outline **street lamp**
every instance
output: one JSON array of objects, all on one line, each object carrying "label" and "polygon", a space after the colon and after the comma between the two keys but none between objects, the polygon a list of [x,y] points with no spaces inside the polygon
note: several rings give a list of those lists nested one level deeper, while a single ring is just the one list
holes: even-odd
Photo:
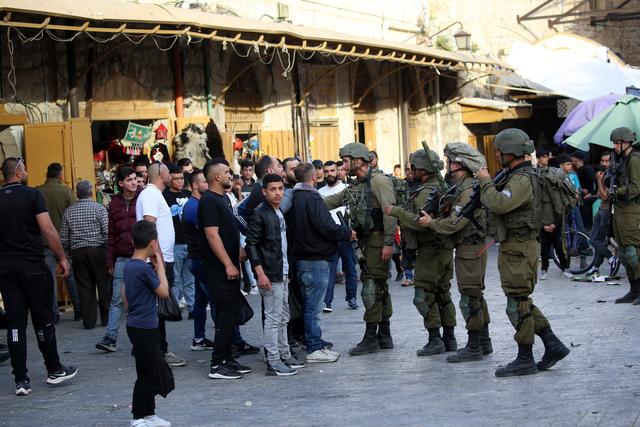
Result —
[{"label": "street lamp", "polygon": [[458,50],[462,50],[467,51],[471,50],[471,43],[470,41],[471,35],[463,30],[460,30],[460,31],[454,34],[454,39]]}]

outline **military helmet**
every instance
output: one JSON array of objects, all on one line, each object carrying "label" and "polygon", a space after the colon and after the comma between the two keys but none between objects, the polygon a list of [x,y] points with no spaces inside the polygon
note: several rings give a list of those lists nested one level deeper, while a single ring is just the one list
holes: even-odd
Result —
[{"label": "military helmet", "polygon": [[410,155],[410,162],[413,167],[417,169],[422,169],[432,173],[438,172],[444,168],[444,165],[435,151],[429,149],[429,154],[423,149],[419,149]]},{"label": "military helmet", "polygon": [[611,141],[617,141],[634,142],[636,141],[635,134],[632,130],[627,127],[619,127],[611,131],[610,138]]},{"label": "military helmet", "polygon": [[481,168],[486,167],[486,161],[484,156],[478,151],[466,143],[460,142],[451,142],[446,145],[444,149],[444,156],[453,162],[458,162],[473,173],[476,173]]},{"label": "military helmet", "polygon": [[525,132],[519,129],[513,128],[509,128],[498,133],[493,140],[493,146],[504,154],[512,154],[518,157],[524,156],[526,154],[531,154],[534,152],[535,148],[533,143]]},{"label": "military helmet", "polygon": [[367,146],[361,143],[354,142],[347,144],[339,149],[339,157],[341,158],[347,156],[349,156],[355,159],[359,158],[363,159],[368,162],[371,160],[370,152]]}]

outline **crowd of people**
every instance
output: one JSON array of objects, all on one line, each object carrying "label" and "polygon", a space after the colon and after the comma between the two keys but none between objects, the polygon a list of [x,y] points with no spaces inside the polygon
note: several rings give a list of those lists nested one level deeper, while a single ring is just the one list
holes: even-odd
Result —
[{"label": "crowd of people", "polygon": [[[192,351],[212,351],[209,379],[237,379],[253,371],[236,357],[263,351],[267,375],[292,376],[307,363],[336,362],[340,355],[322,335],[321,314],[334,310],[335,283],[344,282],[346,309],[357,310],[358,269],[365,325],[364,336],[348,353],[355,357],[394,347],[391,330],[392,305],[388,282],[391,261],[396,264],[396,280],[414,288],[413,302],[427,329],[427,343],[416,352],[419,357],[451,352],[446,361],[453,363],[481,360],[493,351],[489,329],[490,317],[484,294],[490,235],[499,243],[498,270],[518,348],[516,360],[496,370],[495,376],[529,375],[552,367],[569,353],[531,297],[538,277],[538,259],[542,253],[540,279],[547,279],[550,247],[556,248],[564,274],[570,276],[560,240],[567,218],[554,217],[547,225],[536,216],[540,202],[531,159],[536,149],[526,133],[509,128],[496,136],[493,145],[506,174],[499,183],[490,178],[483,155],[466,143],[451,142],[444,147],[445,164],[435,151],[422,149],[411,154],[403,178],[379,170],[377,154],[358,142],[340,147],[338,161],[304,163],[294,156],[281,160],[269,155],[240,162],[240,174],[234,176],[226,159],[214,159],[198,170],[188,158],[165,164],[140,161],[119,167],[116,177],[118,191],[106,207],[92,200],[92,183],[82,180],[75,184],[75,193],[64,185],[62,165],[53,162],[47,169],[47,181],[36,189],[26,185],[27,169],[22,158],[7,158],[1,166],[5,184],[0,191],[0,287],[6,311],[9,351],[18,397],[32,393],[26,366],[26,315],[29,311],[48,373],[47,382],[55,385],[76,376],[77,368],[60,364],[54,328],[60,317],[55,277],[63,275],[76,320],[91,330],[99,320],[106,333],[95,346],[105,352],[117,351],[120,320],[127,309],[126,332],[133,346],[137,376],[134,388],[131,426],[171,426],[155,414],[154,395],[169,393],[171,386],[158,390],[158,375],[170,367],[186,366],[187,360],[168,350],[166,320],[158,316],[157,299],[174,298],[193,323]],[[604,260],[624,263],[631,291],[615,302],[640,304],[640,207],[640,155],[634,147],[635,135],[624,127],[611,132],[614,151],[602,154],[597,172],[588,164],[587,153],[578,151],[555,158],[542,149],[535,152],[537,168],[560,167],[580,193],[580,201],[568,217],[580,229],[591,229],[597,259],[593,275]],[[253,316],[245,295],[260,294],[262,305],[263,346],[253,346],[244,340],[238,327]],[[450,289],[454,271],[460,296],[460,307],[468,337],[466,345],[459,348],[455,333],[456,311]],[[542,359],[536,363],[531,349],[537,334],[546,348]],[[613,222],[618,258],[609,251],[609,223]],[[206,336],[207,308],[216,328],[211,340]]]}]

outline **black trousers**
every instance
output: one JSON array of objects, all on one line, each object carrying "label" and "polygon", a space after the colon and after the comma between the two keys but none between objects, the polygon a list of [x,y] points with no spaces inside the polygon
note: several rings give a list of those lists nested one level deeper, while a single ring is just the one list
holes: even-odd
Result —
[{"label": "black trousers", "polygon": [[555,230],[551,233],[546,232],[543,228],[540,232],[541,252],[541,270],[547,271],[549,266],[549,257],[552,256],[551,251],[552,246],[558,256],[562,271],[563,270],[569,267],[562,246],[561,227],[556,226]]},{"label": "black trousers", "polygon": [[240,289],[240,280],[227,280],[226,274],[211,269],[205,265],[204,268],[204,280],[211,300],[216,308],[215,313],[215,327],[214,348],[211,361],[211,365],[216,365],[232,359],[232,341],[234,328],[238,323],[240,315],[240,307],[242,295]]},{"label": "black trousers", "polygon": [[155,414],[155,396],[157,393],[157,380],[156,376],[160,369],[160,363],[162,359],[162,355],[160,349],[160,337],[157,329],[145,329],[126,326],[127,333],[132,343],[136,366],[137,378],[133,389],[132,410],[133,418],[138,419]]},{"label": "black trousers", "polygon": [[0,292],[3,298],[6,313],[7,329],[7,340],[15,381],[28,380],[26,363],[27,357],[27,348],[26,331],[28,319],[28,313],[30,312],[39,350],[42,354],[48,372],[56,371],[61,368],[57,347],[54,323],[54,315],[51,309],[51,302],[53,298],[53,278],[50,271],[44,261],[32,263],[18,262],[11,260],[12,264],[0,264]]},{"label": "black trousers", "polygon": [[[160,338],[160,349],[163,354],[168,352],[168,343],[166,337],[166,325],[165,320],[159,318],[158,329],[159,334]],[[165,262],[165,271],[169,287],[169,291],[172,292],[171,289],[173,285],[175,277],[174,272],[174,263],[169,263]]]},{"label": "black trousers", "polygon": [[[96,308],[98,304],[102,326],[106,326],[111,298],[112,288],[108,273],[105,266],[106,249],[101,247],[85,247],[74,250],[72,254],[73,261],[72,265],[80,302],[80,311],[85,329],[91,329],[95,326],[97,317]],[[98,299],[96,299],[96,287],[97,289]]]}]

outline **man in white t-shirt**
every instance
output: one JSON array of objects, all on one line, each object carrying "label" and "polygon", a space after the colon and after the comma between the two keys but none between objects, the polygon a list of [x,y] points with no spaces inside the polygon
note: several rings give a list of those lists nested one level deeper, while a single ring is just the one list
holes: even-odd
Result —
[{"label": "man in white t-shirt", "polygon": [[[339,257],[342,261],[342,267],[345,276],[346,300],[349,308],[354,310],[358,308],[357,301],[357,285],[356,258],[350,241],[338,241],[338,250],[330,267],[330,275],[329,284],[325,296],[323,311],[326,313],[332,311],[332,304],[336,279],[336,272]],[[323,168],[326,185],[318,190],[322,198],[339,193],[347,187],[345,183],[340,180],[338,167],[334,161],[326,161]],[[336,214],[339,212],[346,216],[346,208],[342,206],[330,211],[334,220],[338,225],[340,222]]]},{"label": "man in white t-shirt", "polygon": [[[162,193],[171,181],[171,176],[166,165],[159,163],[153,163],[147,168],[148,176],[148,184],[139,195],[136,202],[136,221],[146,220],[156,224],[158,235],[158,241],[165,264],[165,269],[170,288],[173,284],[174,278],[173,270],[175,235],[173,221],[170,209]],[[168,344],[166,340],[165,320],[159,319],[158,329],[161,337],[161,350],[168,364],[174,367],[187,365],[185,360],[168,351]]]}]

